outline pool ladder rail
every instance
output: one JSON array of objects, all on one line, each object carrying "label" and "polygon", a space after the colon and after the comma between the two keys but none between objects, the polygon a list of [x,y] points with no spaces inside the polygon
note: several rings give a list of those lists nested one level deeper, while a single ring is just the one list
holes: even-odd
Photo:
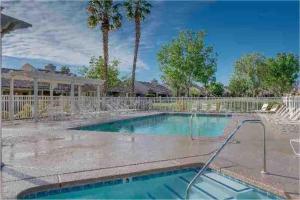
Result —
[{"label": "pool ladder rail", "polygon": [[[266,143],[265,138],[266,140],[265,131],[265,127],[264,123],[260,120],[255,120],[247,119],[242,121],[241,121],[237,127],[231,132],[227,138],[222,144],[209,159],[201,169],[193,178],[188,185],[185,194],[185,199],[189,199],[189,195],[191,188],[195,183],[198,178],[204,173],[209,166],[215,159],[223,149],[230,141],[235,135],[240,128],[246,123],[256,123],[261,124],[261,125],[263,128],[263,169],[261,172],[262,174],[266,174],[267,173],[266,166]],[[191,117],[191,121],[192,121],[193,115]],[[191,137],[192,139],[192,135],[191,133]],[[192,126],[192,122],[191,123]]]}]

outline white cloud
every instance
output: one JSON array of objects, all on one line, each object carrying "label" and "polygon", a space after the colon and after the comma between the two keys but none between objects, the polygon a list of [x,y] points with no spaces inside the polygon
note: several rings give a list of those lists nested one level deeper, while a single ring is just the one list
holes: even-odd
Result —
[{"label": "white cloud", "polygon": [[[4,8],[3,13],[17,18],[23,20],[32,24],[32,28],[15,31],[5,36],[2,41],[2,55],[7,56],[34,59],[42,59],[64,64],[75,65],[87,65],[91,56],[95,56],[102,55],[102,38],[99,29],[93,31],[87,27],[86,1],[28,1],[8,2],[2,2]],[[117,59],[121,60],[120,68],[123,72],[131,69],[133,55],[133,29],[130,35],[111,34],[110,41],[110,60]],[[137,66],[141,69],[147,69],[148,67],[144,61],[140,59]]]}]

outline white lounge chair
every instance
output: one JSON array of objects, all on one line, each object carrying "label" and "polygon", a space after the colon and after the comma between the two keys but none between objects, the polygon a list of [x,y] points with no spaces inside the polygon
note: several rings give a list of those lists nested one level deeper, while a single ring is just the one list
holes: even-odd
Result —
[{"label": "white lounge chair", "polygon": [[[273,114],[268,114],[267,112],[263,112],[261,113],[265,113],[260,116],[264,118],[268,121],[271,122],[276,123],[281,120],[284,119],[286,119],[286,115],[288,115],[289,111],[287,107],[284,105],[283,105],[278,109],[278,108],[275,108],[275,106],[271,108],[270,112],[272,111]],[[275,111],[276,109],[277,109],[277,111]],[[273,112],[274,111],[276,112]]]},{"label": "white lounge chair", "polygon": [[293,112],[292,110],[288,117],[290,118],[288,119],[295,121],[299,120],[300,114],[300,108],[297,108],[296,110],[295,108]]},{"label": "white lounge chair", "polygon": [[219,112],[223,113],[228,112],[224,105],[222,104],[220,104],[219,111]]},{"label": "white lounge chair", "polygon": [[294,125],[300,124],[300,109],[288,109],[290,110],[286,113],[282,115],[280,116],[282,117],[273,118],[273,122],[275,122],[277,124],[296,124]]},{"label": "white lounge chair", "polygon": [[53,120],[62,120],[68,113],[64,111],[63,106],[64,105],[59,104],[61,105],[55,106],[49,106],[48,111],[47,109],[48,113],[48,117],[49,117]]},{"label": "white lounge chair", "polygon": [[217,112],[217,107],[216,103],[211,103],[213,104],[210,104],[208,111],[211,112]]},{"label": "white lounge chair", "polygon": [[278,104],[274,104],[269,111],[271,113],[277,113],[275,112],[279,109],[280,105]]},{"label": "white lounge chair", "polygon": [[268,104],[269,103],[264,103],[261,108],[260,110],[256,110],[256,112],[267,112]]},{"label": "white lounge chair", "polygon": [[198,103],[199,102],[195,101],[192,103],[191,110],[193,112],[197,112],[198,110]]},{"label": "white lounge chair", "polygon": [[275,113],[278,115],[284,115],[287,111],[288,113],[288,107],[287,109],[286,105],[282,106],[282,109],[278,110],[279,111]]},{"label": "white lounge chair", "polygon": [[[300,139],[291,139],[290,141],[290,145],[293,151],[296,156],[300,157]],[[298,148],[298,152],[296,151],[294,146],[293,143],[298,143],[299,147]]]},{"label": "white lounge chair", "polygon": [[205,101],[205,103],[201,103],[201,106],[200,111],[205,112],[209,111],[208,110],[208,105]]}]

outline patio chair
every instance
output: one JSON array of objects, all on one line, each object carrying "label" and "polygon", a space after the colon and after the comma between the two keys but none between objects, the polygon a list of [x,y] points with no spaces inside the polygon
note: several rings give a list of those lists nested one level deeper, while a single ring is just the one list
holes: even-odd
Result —
[{"label": "patio chair", "polygon": [[279,115],[283,112],[286,111],[287,108],[286,107],[284,104],[280,104],[278,105],[279,107],[274,113],[273,112],[274,116]]},{"label": "patio chair", "polygon": [[219,111],[219,112],[223,113],[228,112],[224,105],[222,104],[220,104]]},{"label": "patio chair", "polygon": [[63,106],[64,105],[60,105],[56,106],[50,106],[48,109],[48,116],[53,120],[62,120],[68,113],[64,111]]},{"label": "patio chair", "polygon": [[280,107],[280,105],[278,104],[274,104],[269,111],[271,113],[276,113],[276,112]]},{"label": "patio chair", "polygon": [[[300,157],[300,139],[299,138],[297,139],[291,139],[290,141],[290,145],[294,153],[297,157]],[[298,152],[296,151],[294,146],[293,143],[298,143],[299,147],[298,148]]]},{"label": "patio chair", "polygon": [[[273,114],[268,114],[268,112],[259,112],[257,113],[262,113],[261,116],[262,117],[266,119],[267,121],[271,122],[275,122],[277,120],[283,119],[283,117],[287,114],[288,110],[286,106],[284,105],[282,106],[278,109],[279,108],[272,107],[270,111]],[[272,111],[277,110],[274,112]]]},{"label": "patio chair", "polygon": [[284,105],[280,108],[282,109],[280,109],[275,113],[278,115],[282,115],[288,111],[288,107],[285,105]]},{"label": "patio chair", "polygon": [[212,103],[209,108],[208,111],[211,112],[217,112],[217,107],[216,103]]},{"label": "patio chair", "polygon": [[283,117],[284,117],[289,114],[290,111],[289,110],[286,106],[283,106],[283,109],[279,109],[278,111],[273,114],[275,115],[272,115],[272,118],[275,119],[279,119]]},{"label": "patio chair", "polygon": [[206,103],[201,103],[201,106],[200,111],[205,112],[209,111],[208,110],[208,103],[204,102]]},{"label": "patio chair", "polygon": [[298,120],[300,117],[300,108],[298,108],[293,111],[295,112],[291,112],[289,116],[289,119],[294,120]]},{"label": "patio chair", "polygon": [[269,103],[264,103],[261,108],[260,110],[256,110],[256,112],[267,112],[268,104]]},{"label": "patio chair", "polygon": [[289,125],[296,124],[294,125],[300,124],[300,108],[296,109],[289,109],[289,111],[285,114],[281,115],[281,117],[273,118],[273,122],[275,122],[277,124],[285,125],[285,124]]},{"label": "patio chair", "polygon": [[198,104],[195,100],[192,104],[191,108],[191,112],[195,112],[198,111]]},{"label": "patio chair", "polygon": [[106,104],[107,109],[110,113],[111,114],[128,114],[134,112],[132,111],[136,111],[136,109],[124,108],[120,107],[119,105],[115,104],[112,102]]}]

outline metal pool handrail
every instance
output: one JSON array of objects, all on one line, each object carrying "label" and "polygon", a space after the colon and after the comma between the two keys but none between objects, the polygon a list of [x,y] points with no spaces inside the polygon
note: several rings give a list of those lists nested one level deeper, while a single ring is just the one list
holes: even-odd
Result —
[{"label": "metal pool handrail", "polygon": [[262,169],[261,173],[267,173],[266,170],[266,150],[265,131],[265,127],[264,123],[260,120],[252,120],[246,119],[248,120],[243,120],[236,128],[228,137],[223,143],[210,158],[197,174],[195,176],[188,185],[186,191],[185,195],[185,199],[189,199],[189,195],[191,187],[193,186],[195,182],[204,172],[208,167],[214,160],[223,149],[228,143],[235,135],[240,128],[246,123],[258,123],[262,125],[263,129],[263,161],[264,159],[263,167],[263,171]]}]

